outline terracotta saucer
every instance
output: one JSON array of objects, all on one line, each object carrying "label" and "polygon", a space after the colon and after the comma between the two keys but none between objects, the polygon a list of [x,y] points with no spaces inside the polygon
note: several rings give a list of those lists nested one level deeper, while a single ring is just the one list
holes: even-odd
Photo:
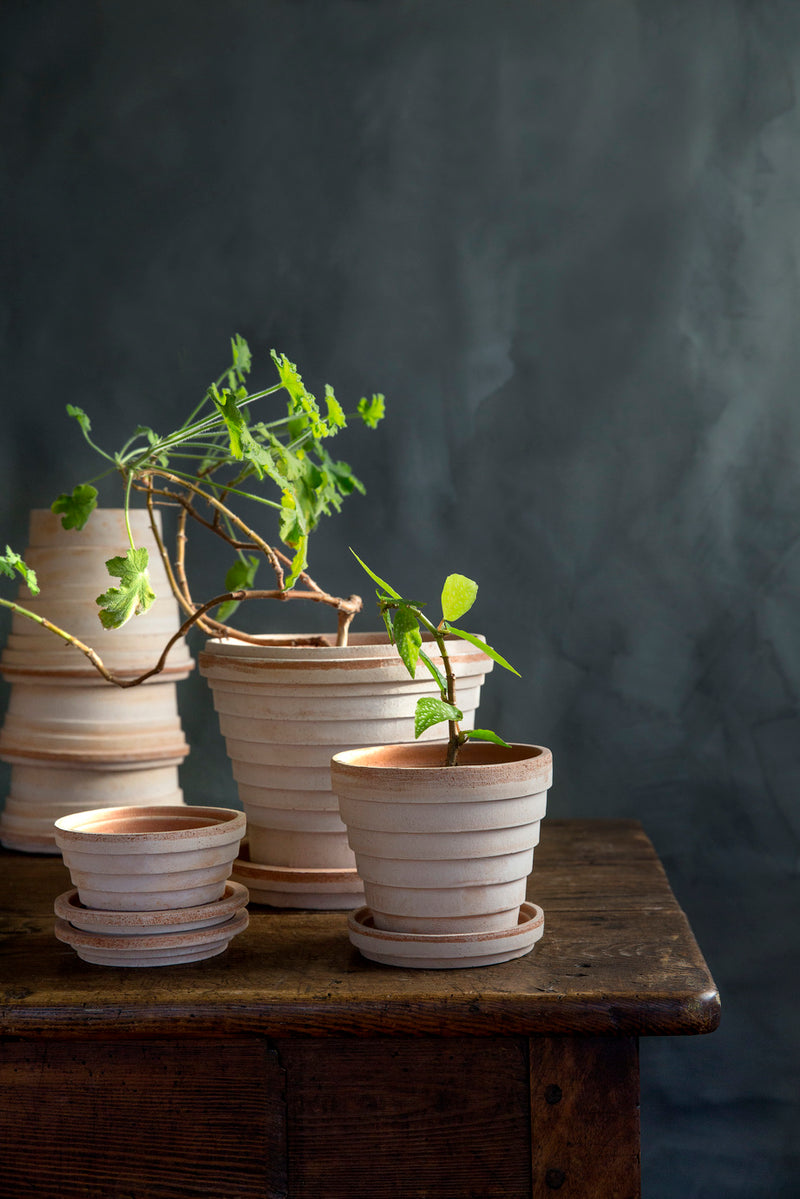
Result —
[{"label": "terracotta saucer", "polygon": [[248,902],[248,891],[242,884],[229,881],[222,896],[216,901],[190,908],[180,908],[157,911],[123,912],[86,907],[79,902],[77,887],[57,897],[53,905],[56,916],[85,931],[122,936],[164,932],[176,933],[218,925],[228,920]]},{"label": "terracotta saucer", "polygon": [[375,928],[369,907],[362,907],[348,918],[349,940],[367,958],[382,964],[410,968],[443,969],[482,966],[504,962],[526,955],[544,932],[544,913],[538,906],[526,902],[521,905],[518,923],[508,929],[485,932],[431,935],[384,931]]},{"label": "terracotta saucer", "polygon": [[239,855],[233,865],[231,878],[248,888],[251,902],[284,908],[302,908],[320,910],[351,910],[364,902],[363,883],[354,869],[322,869],[294,868],[250,862],[249,845],[245,839],[241,845]]},{"label": "terracotta saucer", "polygon": [[81,959],[94,964],[128,967],[175,965],[207,959],[224,952],[232,938],[247,928],[249,921],[247,910],[243,908],[221,925],[181,932],[164,932],[118,935],[80,930],[65,920],[57,918],[55,922],[55,934],[57,939],[73,947]]}]

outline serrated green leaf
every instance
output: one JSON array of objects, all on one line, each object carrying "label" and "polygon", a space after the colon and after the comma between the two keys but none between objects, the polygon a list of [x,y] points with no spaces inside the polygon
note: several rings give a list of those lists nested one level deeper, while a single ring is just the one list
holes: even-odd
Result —
[{"label": "serrated green leaf", "polygon": [[57,497],[51,506],[51,511],[55,514],[62,514],[61,524],[64,529],[82,529],[97,506],[98,490],[89,484],[78,484],[71,494],[63,493]]},{"label": "serrated green leaf", "polygon": [[500,665],[520,677],[520,673],[501,655],[485,642],[478,637],[472,634],[448,624],[446,626],[447,631],[471,643]]},{"label": "serrated green leaf", "polygon": [[385,398],[383,394],[377,393],[372,396],[369,400],[363,396],[359,401],[357,410],[363,421],[369,428],[375,429],[380,421],[385,416]]},{"label": "serrated green leaf", "polygon": [[0,572],[11,578],[15,578],[15,574],[19,574],[33,595],[38,595],[40,590],[35,571],[25,563],[22,557],[6,545],[5,555],[0,555]]},{"label": "serrated green leaf", "polygon": [[422,639],[417,618],[407,606],[400,606],[395,614],[393,625],[395,643],[401,658],[410,675],[414,677],[422,643]]},{"label": "serrated green leaf", "polygon": [[325,389],[325,396],[327,407],[327,420],[329,429],[331,434],[341,428],[346,427],[346,417],[343,409],[336,398],[333,389],[330,385],[326,384]]},{"label": "serrated green leaf", "polygon": [[89,418],[83,409],[75,405],[67,403],[66,407],[66,411],[69,416],[77,420],[84,435],[88,435],[91,430],[91,423]]},{"label": "serrated green leaf", "polygon": [[415,738],[419,737],[427,728],[444,721],[458,721],[463,719],[463,713],[453,705],[432,697],[423,697],[417,700],[415,715]]},{"label": "serrated green leaf", "polygon": [[155,599],[155,594],[150,584],[148,568],[148,552],[145,547],[129,549],[125,557],[117,556],[106,561],[107,572],[113,577],[120,578],[120,586],[110,588],[95,600],[100,607],[99,618],[106,629],[122,627],[132,616],[141,614],[149,608]]},{"label": "serrated green leaf", "polygon": [[[260,563],[259,559],[254,556],[249,556],[243,559],[238,557],[229,569],[225,578],[225,588],[229,591],[249,590],[253,587],[256,572]],[[216,619],[224,622],[239,607],[239,601],[231,600],[221,604],[216,613]]]},{"label": "serrated green leaf", "polygon": [[451,574],[446,578],[441,597],[442,613],[446,621],[458,619],[468,611],[473,606],[478,590],[478,585],[472,580],[460,574]]},{"label": "serrated green leaf", "polygon": [[401,596],[392,587],[373,572],[360,558],[350,546],[351,552],[362,567],[366,572],[378,585],[388,595],[395,599],[401,599]]},{"label": "serrated green leaf", "polygon": [[233,392],[227,388],[223,388],[221,393],[215,384],[210,388],[209,395],[217,410],[221,416],[228,432],[231,456],[239,461],[243,458],[242,435],[245,425],[244,418],[236,403],[236,398]]},{"label": "serrated green leaf", "polygon": [[284,584],[284,589],[287,590],[293,586],[299,576],[305,569],[307,565],[307,555],[308,537],[304,535],[298,539],[289,577]]},{"label": "serrated green leaf", "polygon": [[252,361],[251,352],[248,343],[242,336],[237,333],[231,340],[232,359],[233,369],[241,381],[250,372]]},{"label": "serrated green leaf", "polygon": [[467,731],[466,736],[468,740],[474,740],[494,743],[507,748],[510,744],[491,730],[474,729]]}]

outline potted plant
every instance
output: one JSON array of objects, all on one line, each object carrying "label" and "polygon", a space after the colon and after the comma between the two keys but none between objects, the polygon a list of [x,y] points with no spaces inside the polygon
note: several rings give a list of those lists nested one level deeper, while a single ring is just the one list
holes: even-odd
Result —
[{"label": "potted plant", "polygon": [[[420,663],[433,677],[439,696],[417,700],[415,719],[417,736],[446,721],[449,735],[445,742],[368,747],[334,754],[331,764],[332,785],[365,888],[366,906],[349,917],[350,938],[365,956],[385,964],[437,968],[490,964],[526,954],[543,932],[542,910],[524,899],[552,775],[552,754],[539,745],[509,744],[492,731],[463,728],[448,638],[462,639],[503,667],[518,673],[502,656],[479,637],[453,624],[472,608],[478,585],[461,575],[448,575],[442,591],[442,620],[433,625],[420,604],[408,600],[365,566],[378,587],[378,604],[402,663],[413,678]],[[423,632],[434,640],[443,669],[424,648]]]},{"label": "potted plant", "polygon": [[[309,537],[324,515],[339,510],[346,496],[364,489],[347,464],[331,458],[327,441],[346,425],[346,417],[331,388],[325,387],[326,415],[286,357],[272,351],[278,382],[252,393],[244,385],[252,363],[247,344],[237,335],[232,341],[232,362],[181,426],[166,437],[141,427],[115,455],[95,447],[89,418],[80,408],[68,407],[85,437],[122,478],[126,518],[133,494],[143,494],[159,559],[185,619],[166,643],[157,662],[140,676],[123,678],[109,669],[89,644],[22,605],[3,600],[19,619],[32,618],[81,651],[106,679],[127,689],[162,673],[173,646],[195,625],[209,636],[199,667],[212,687],[251,832],[250,859],[236,864],[255,898],[288,906],[352,907],[362,893],[330,783],[329,760],[335,749],[382,741],[412,740],[414,733],[402,692],[419,687],[400,670],[385,633],[349,635],[350,622],[363,605],[359,596],[337,597],[322,589],[306,572]],[[333,609],[337,630],[328,637],[248,635],[226,623],[240,601],[260,598],[313,602]],[[149,609],[154,592],[150,556],[128,526],[128,547],[108,560],[108,570],[119,582],[98,597],[99,615],[105,627],[116,628]],[[222,592],[198,603],[186,564],[186,542],[192,522],[227,543],[235,555]],[[467,644],[454,653],[454,668],[462,677],[466,710],[477,708],[480,685],[490,663]],[[54,506],[66,524],[81,528],[96,504],[95,479],[58,498]],[[255,501],[277,517],[280,545],[266,540],[241,514],[240,500]],[[259,423],[249,416],[253,405],[279,392],[288,396],[286,413]],[[178,509],[177,537],[171,557],[154,518],[164,506]],[[378,394],[360,400],[356,415],[373,429],[384,414],[384,398]],[[9,552],[0,565],[34,583],[23,559]],[[275,586],[259,590],[254,583],[257,566],[266,560]]]}]

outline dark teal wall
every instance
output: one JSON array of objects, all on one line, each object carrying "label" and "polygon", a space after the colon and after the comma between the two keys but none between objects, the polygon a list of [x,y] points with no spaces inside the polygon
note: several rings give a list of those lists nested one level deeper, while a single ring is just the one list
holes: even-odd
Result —
[{"label": "dark teal wall", "polygon": [[[550,809],[555,816],[638,816],[655,842],[724,995],[724,1025],[713,1037],[643,1045],[643,1156],[648,1199],[785,1199],[797,1195],[800,1045],[795,986],[800,935],[800,402],[800,117],[800,7],[793,1],[640,0],[374,0],[90,3],[6,0],[0,8],[2,540],[24,548],[26,513],[94,469],[62,407],[81,403],[107,445],[140,421],[164,428],[219,371],[234,329],[247,336],[265,370],[270,345],[287,352],[315,388],[330,380],[343,398],[385,390],[391,413],[382,429],[341,446],[370,490],[320,535],[311,562],[334,591],[364,589],[346,545],[416,595],[435,595],[444,572],[459,569],[482,583],[475,621],[522,670],[522,682],[493,674],[485,691],[483,723],[552,747],[558,764]],[[183,716],[194,747],[183,780],[190,801],[236,802],[203,681],[184,685]],[[262,611],[257,621],[276,627],[287,613]]]}]

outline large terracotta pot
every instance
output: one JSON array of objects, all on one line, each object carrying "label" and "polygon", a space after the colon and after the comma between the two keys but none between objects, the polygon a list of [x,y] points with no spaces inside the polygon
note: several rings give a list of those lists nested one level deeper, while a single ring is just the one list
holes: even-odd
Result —
[{"label": "large terracotta pot", "polygon": [[[178,779],[178,766],[188,752],[177,709],[176,684],[194,665],[183,641],[172,649],[166,671],[141,686],[121,690],[103,679],[80,652],[24,617],[14,614],[9,639],[0,660],[0,670],[12,684],[8,709],[0,737],[0,757],[12,766],[10,791],[0,818],[0,840],[10,848],[34,852],[57,853],[51,825],[60,815],[111,804],[179,804],[183,798]],[[107,665],[123,677],[134,677],[153,665],[181,622],[145,511],[130,513],[136,542],[149,550],[151,578],[158,597],[149,611],[114,632],[102,630],[94,599],[113,583],[105,568],[106,559],[124,553],[128,539],[122,509],[95,510],[83,531],[63,530],[59,517],[47,510],[32,511],[26,562],[36,570],[42,592],[34,597],[23,584],[19,593],[20,603],[96,647]]]},{"label": "large terracotta pot", "polygon": [[[331,762],[331,779],[365,891],[367,910],[351,921],[351,937],[361,950],[376,960],[398,964],[398,945],[405,946],[403,964],[433,966],[483,964],[481,957],[501,961],[528,951],[541,933],[543,919],[523,920],[536,935],[525,945],[525,929],[520,927],[520,916],[552,776],[552,754],[541,746],[515,745],[507,748],[475,742],[462,747],[459,766],[444,767],[444,743],[380,746],[337,753]],[[424,958],[433,945],[442,947],[441,955]]]},{"label": "large terracotta pot", "polygon": [[[437,694],[433,680],[422,665],[412,680],[385,634],[353,634],[347,647],[318,643],[323,639],[268,637],[259,646],[222,639],[210,639],[199,659],[199,669],[209,682],[248,823],[248,866],[243,877],[254,899],[287,907],[353,908],[364,895],[330,781],[331,754],[344,748],[414,740],[413,716],[418,696]],[[482,682],[493,662],[468,642],[453,640],[451,652],[466,727],[473,727]],[[427,649],[435,661],[435,645]]]}]

